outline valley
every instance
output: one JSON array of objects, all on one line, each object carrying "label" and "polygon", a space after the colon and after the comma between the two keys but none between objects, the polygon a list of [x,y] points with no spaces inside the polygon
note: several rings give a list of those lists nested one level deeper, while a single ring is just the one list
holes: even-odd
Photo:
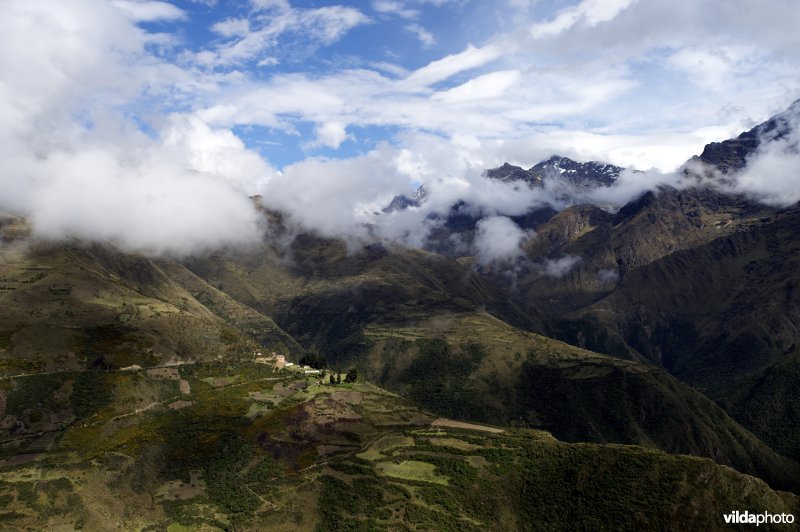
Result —
[{"label": "valley", "polygon": [[[724,529],[720,516],[732,508],[797,513],[800,488],[799,439],[797,254],[798,207],[778,209],[707,185],[655,187],[613,212],[588,203],[531,211],[517,222],[532,232],[511,262],[482,263],[473,252],[483,219],[460,202],[420,249],[390,241],[354,242],[298,229],[289,217],[252,199],[268,229],[261,242],[176,257],[136,253],[114,243],[35,239],[25,217],[3,215],[0,227],[0,498],[5,503],[0,522],[12,529],[167,530],[419,530]],[[483,177],[512,186],[548,188],[548,182],[568,175],[568,187],[586,194],[624,178],[619,167],[554,157],[528,170],[506,164]],[[430,202],[423,190],[414,199],[394,200],[385,217]],[[726,159],[724,143],[706,151]]]}]

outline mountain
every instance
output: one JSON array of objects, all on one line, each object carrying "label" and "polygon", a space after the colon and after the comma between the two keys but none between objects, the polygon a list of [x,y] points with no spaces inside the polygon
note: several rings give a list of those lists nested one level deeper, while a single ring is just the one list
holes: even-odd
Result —
[{"label": "mountain", "polygon": [[[799,207],[773,208],[700,179],[694,187],[658,187],[612,212],[590,205],[535,209],[513,220],[536,235],[525,240],[518,261],[489,267],[476,263],[469,245],[447,248],[454,234],[469,244],[480,216],[464,200],[453,205],[423,251],[389,243],[353,244],[291,226],[282,213],[260,209],[269,233],[248,249],[222,249],[179,259],[141,256],[108,243],[33,240],[24,217],[0,214],[0,494],[2,523],[13,529],[158,528],[346,530],[353,529],[723,529],[721,515],[735,509],[798,513],[798,497],[778,490],[800,491],[800,413],[797,380],[800,376]],[[572,187],[607,186],[619,175],[620,168],[554,157],[527,170],[507,164],[486,173],[489,178],[534,184],[557,178]],[[758,146],[791,133],[792,113],[778,116],[735,139],[707,147],[699,158],[731,178]],[[414,198],[393,201],[393,209],[415,208],[427,200],[423,187]],[[303,361],[351,382],[330,384]],[[282,369],[275,354],[295,363]]]},{"label": "mountain", "polygon": [[[780,452],[796,458],[800,455],[800,412],[792,383],[798,374],[798,302],[794,292],[800,266],[796,262],[800,212],[796,205],[782,210],[758,204],[744,197],[702,186],[680,190],[664,188],[646,194],[611,217],[587,207],[566,209],[539,229],[539,238],[528,245],[531,259],[568,254],[582,259],[562,279],[524,279],[517,282],[523,289],[521,300],[554,316],[548,333],[571,343],[611,355],[658,365],[713,399],[732,416]],[[790,109],[732,140],[707,146],[701,158],[733,179],[759,145],[788,135],[798,109],[797,101]],[[614,274],[602,285],[597,273],[613,269]]]},{"label": "mountain", "polygon": [[[546,160],[539,162],[528,170],[506,163],[499,167],[486,170],[483,176],[506,183],[524,183],[533,188],[543,187],[546,180],[581,188],[590,188],[613,185],[623,168],[609,164],[593,161],[581,163],[565,157],[555,155]],[[452,206],[445,222],[449,230],[462,230],[466,227],[472,230],[480,218],[479,214],[462,200]],[[397,194],[382,212],[387,213],[419,206],[426,201],[428,194],[424,186],[420,186],[412,197]],[[530,213],[513,217],[523,228],[530,229],[549,218],[545,213],[554,214],[553,208],[539,208]],[[432,248],[438,248],[433,244]]]},{"label": "mountain", "polygon": [[545,179],[560,179],[579,187],[611,186],[615,181],[624,168],[609,164],[595,161],[581,163],[565,157],[555,155],[537,164],[528,170],[529,174],[533,175],[536,181],[541,182]]},{"label": "mountain", "polygon": [[791,130],[792,125],[800,114],[800,100],[796,100],[789,108],[766,121],[745,132],[741,133],[738,138],[707,144],[700,156],[692,160],[697,160],[716,168],[724,174],[734,173],[744,168],[748,157],[755,153],[760,145],[784,138]]},{"label": "mountain", "polygon": [[[182,262],[129,255],[108,246],[43,245],[9,253],[0,272],[7,283],[0,304],[11,309],[0,331],[6,375],[34,374],[65,369],[72,371],[118,370],[130,366],[150,367],[168,363],[211,361],[218,357],[241,360],[256,350],[284,352],[296,360],[308,352],[323,354],[332,366],[357,367],[361,373],[439,414],[502,424],[517,422],[549,430],[568,440],[641,444],[670,451],[707,456],[767,479],[776,486],[790,487],[796,465],[780,457],[730,419],[715,405],[672,378],[645,365],[582,351],[527,331],[546,329],[545,317],[510,300],[501,290],[466,264],[430,252],[374,246],[350,252],[344,242],[306,234],[296,237],[290,248],[282,251],[267,243],[256,249],[192,257]],[[411,366],[400,364],[382,347],[410,336],[422,342],[400,350]],[[53,412],[21,430],[29,439],[33,436],[61,415]],[[691,432],[669,427],[667,411],[693,422]],[[615,398],[604,408],[601,397]]]},{"label": "mountain", "polygon": [[593,161],[581,163],[565,157],[555,155],[546,160],[539,162],[528,170],[505,163],[500,167],[488,170],[483,174],[487,177],[505,182],[523,181],[534,187],[543,186],[545,179],[557,180],[581,187],[608,186],[613,184],[623,169],[614,165]]},{"label": "mountain", "polygon": [[390,213],[399,210],[403,210],[412,207],[418,207],[427,200],[428,195],[427,191],[424,187],[424,185],[420,185],[411,197],[404,195],[395,195],[389,205],[383,209],[383,213]]},{"label": "mountain", "polygon": [[129,371],[67,371],[2,381],[5,413],[30,423],[36,416],[60,415],[64,425],[57,434],[46,430],[37,436],[41,447],[34,451],[21,442],[19,454],[0,458],[3,527],[7,529],[312,530],[511,530],[595,528],[600,524],[613,522],[613,527],[723,530],[722,514],[744,507],[751,512],[798,513],[800,501],[794,494],[775,491],[761,481],[705,459],[669,454],[639,447],[564,443],[541,431],[492,427],[439,418],[370,383],[319,384],[318,376],[251,360],[227,359]]},{"label": "mountain", "polygon": [[[797,347],[800,343],[800,301],[794,287],[800,283],[800,250],[797,235],[800,230],[800,209],[790,209],[699,246],[676,252],[630,272],[615,291],[578,314],[608,325],[633,350],[726,406],[731,414],[782,452],[795,456],[800,454],[800,427],[794,420],[800,418],[799,397],[789,384],[799,372]],[[596,344],[591,348],[604,350]]]},{"label": "mountain", "polygon": [[[295,240],[290,253],[294,261],[288,271],[265,254],[235,255],[193,259],[185,265],[212,286],[222,286],[242,304],[273,316],[278,325],[307,348],[320,351],[332,365],[359,367],[359,373],[391,390],[401,392],[437,414],[498,424],[520,422],[553,432],[557,437],[572,441],[634,443],[672,451],[710,457],[769,479],[778,486],[790,487],[798,465],[779,456],[729,418],[721,408],[673,378],[644,364],[630,363],[576,349],[528,331],[545,331],[547,319],[534,309],[524,309],[524,302],[512,303],[504,293],[467,265],[439,255],[420,251],[371,247],[349,254],[341,241],[306,235]],[[670,424],[669,420],[691,420],[692,431]],[[258,287],[282,288],[283,293],[259,294]]]},{"label": "mountain", "polygon": [[[634,200],[613,214],[593,206],[579,205],[566,208],[536,228],[537,237],[528,241],[524,247],[529,266],[515,277],[515,291],[520,301],[532,308],[541,309],[556,315],[576,310],[594,302],[611,292],[630,271],[682,249],[687,249],[710,241],[769,215],[774,210],[745,197],[720,193],[710,188],[692,188],[680,190],[669,187],[661,187]],[[556,264],[560,261],[570,266],[547,276],[538,265]]]},{"label": "mountain", "polygon": [[486,177],[504,182],[514,182],[519,181],[526,182],[532,186],[542,186],[542,176],[534,173],[534,172],[526,170],[520,167],[512,165],[506,162],[502,166],[484,171]]}]

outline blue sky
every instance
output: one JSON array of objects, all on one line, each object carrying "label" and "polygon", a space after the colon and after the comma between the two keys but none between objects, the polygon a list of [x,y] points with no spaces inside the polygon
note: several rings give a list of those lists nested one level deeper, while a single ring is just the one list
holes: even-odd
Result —
[{"label": "blue sky", "polygon": [[[600,160],[644,170],[673,171],[709,142],[729,138],[782,110],[800,96],[800,2],[789,0],[492,0],[376,0],[357,2],[270,0],[28,0],[0,2],[0,153],[6,169],[0,175],[0,209],[32,215],[46,234],[82,234],[100,224],[102,238],[121,234],[136,247],[127,227],[176,224],[175,234],[208,232],[212,244],[255,234],[253,213],[236,224],[207,227],[203,219],[237,218],[248,194],[259,193],[274,206],[284,206],[317,227],[361,225],[396,193],[410,193],[420,183],[450,178],[450,188],[506,161],[528,167],[557,153],[581,160]],[[135,237],[146,243],[148,231],[140,228]]]},{"label": "blue sky", "polygon": [[[165,39],[147,46],[154,55],[215,84],[214,91],[158,103],[166,111],[198,112],[214,118],[211,123],[233,129],[242,140],[278,170],[309,157],[350,157],[369,152],[381,141],[404,146],[415,132],[431,133],[445,139],[460,138],[481,146],[486,155],[474,163],[499,164],[503,158],[529,166],[549,152],[561,151],[578,158],[596,158],[640,168],[673,169],[709,141],[722,139],[783,108],[798,95],[798,78],[792,69],[798,57],[790,47],[796,43],[785,11],[797,11],[791,3],[779,0],[759,4],[758,17],[752,16],[752,2],[699,1],[679,6],[660,0],[505,1],[455,0],[379,0],[359,2],[265,0],[231,1],[177,0],[173,3],[121,0],[112,3],[133,13],[135,24]],[[414,88],[401,82],[415,72],[450,59],[451,70]],[[329,100],[328,110],[302,104]],[[224,118],[213,112],[227,106]],[[453,123],[462,114],[464,124]],[[281,101],[270,106],[270,97]]]}]

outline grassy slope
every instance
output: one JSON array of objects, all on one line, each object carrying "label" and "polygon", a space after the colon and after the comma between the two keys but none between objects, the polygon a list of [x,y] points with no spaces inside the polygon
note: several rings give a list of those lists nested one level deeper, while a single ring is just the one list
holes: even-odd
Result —
[{"label": "grassy slope", "polygon": [[728,416],[720,407],[693,389],[656,367],[593,353],[535,334],[522,332],[486,314],[464,314],[432,318],[413,327],[370,326],[366,334],[375,343],[363,369],[390,389],[402,390],[421,404],[445,415],[502,424],[521,421],[531,426],[551,431],[559,438],[574,441],[634,443],[676,452],[710,457],[744,471],[763,476],[778,486],[795,489],[800,470],[796,463],[778,455]]},{"label": "grassy slope", "polygon": [[[176,263],[150,261],[103,248],[43,247],[26,254],[12,254],[3,264],[8,287],[4,296],[21,304],[6,325],[3,359],[9,374],[55,369],[114,368],[136,363],[147,367],[175,356],[187,359],[250,354],[249,327],[277,334],[287,347],[293,341],[256,310],[266,300],[281,315],[283,324],[306,340],[328,350],[328,354],[343,361],[360,359],[374,348],[375,328],[384,327],[401,336],[418,326],[418,336],[431,339],[445,329],[458,353],[465,339],[446,329],[452,316],[477,316],[477,322],[460,322],[456,330],[489,339],[489,356],[467,349],[467,356],[482,357],[476,369],[455,378],[456,401],[432,379],[417,400],[440,410],[449,403],[458,409],[444,411],[464,417],[491,416],[498,420],[519,419],[531,425],[550,427],[565,438],[632,442],[715,457],[747,471],[757,471],[774,482],[776,462],[758,441],[751,441],[716,413],[708,420],[708,405],[696,397],[688,401],[685,389],[648,370],[632,379],[638,386],[627,388],[631,365],[582,352],[576,363],[567,347],[553,341],[531,355],[531,343],[543,341],[475,311],[480,305],[496,305],[513,317],[514,307],[503,308],[498,294],[474,274],[453,261],[422,252],[391,253],[375,247],[364,254],[349,254],[339,242],[312,240],[294,249],[292,266],[250,255],[248,259],[207,261],[192,265],[194,271],[207,275],[207,282]],[[85,397],[70,408],[50,409],[31,403],[14,422],[23,424],[24,445],[30,445],[39,435],[56,433],[69,423],[70,413],[87,409]],[[47,390],[54,396],[68,395],[70,387],[116,389],[114,373],[97,383],[74,380]],[[682,416],[695,420],[670,440],[646,423],[677,422]],[[159,391],[155,389],[136,397],[145,407]],[[250,299],[248,306],[227,296],[220,288]],[[214,267],[231,273],[221,280],[207,273]],[[599,399],[616,400],[621,396],[622,412]],[[6,383],[3,392],[12,397],[18,390]],[[38,441],[36,449],[47,448],[51,440]],[[559,400],[567,409],[547,409]],[[274,274],[279,281],[275,287],[267,281]],[[571,404],[571,396],[582,397],[581,403]],[[459,379],[469,383],[462,394]],[[638,419],[647,410],[651,414],[647,420]],[[379,376],[391,385],[392,375]],[[402,384],[404,376],[395,374],[396,383]],[[425,373],[424,364],[417,364],[416,371]],[[66,329],[66,340],[56,333]],[[272,299],[263,295],[272,290]]]},{"label": "grassy slope", "polygon": [[0,326],[0,374],[107,366],[122,367],[133,364],[152,365],[174,357],[188,359],[216,356],[244,336],[253,337],[266,346],[297,353],[303,350],[270,319],[235,301],[176,264],[165,261],[159,263],[105,246],[87,247],[39,244],[31,247],[19,242],[0,248],[0,305],[5,316]]},{"label": "grassy slope", "polygon": [[394,249],[373,246],[350,252],[344,242],[302,234],[282,256],[267,246],[248,252],[195,258],[185,261],[186,266],[210,284],[223,287],[224,291],[244,304],[274,317],[280,326],[307,347],[315,347],[332,356],[360,347],[363,339],[360,333],[366,324],[376,321],[406,321],[449,312],[464,312],[483,307],[515,325],[539,329],[543,327],[537,313],[527,314],[508,302],[500,291],[469,268],[452,259],[418,250]]},{"label": "grassy slope", "polygon": [[[637,447],[562,443],[540,431],[514,430],[499,434],[430,425],[433,418],[393,395],[369,385],[318,386],[296,373],[250,364],[200,363],[180,367],[179,374],[191,384],[191,393],[181,395],[176,382],[148,372],[100,372],[98,378],[114,380],[108,392],[91,405],[84,405],[41,454],[16,465],[0,461],[0,521],[4,528],[67,529],[179,529],[180,525],[208,531],[224,528],[286,530],[487,530],[578,529],[617,530],[621,528],[723,530],[722,514],[735,509],[798,513],[798,497],[771,490],[765,483],[703,459],[672,455]],[[69,408],[75,401],[77,374],[63,374],[45,386],[46,377],[25,377],[39,380],[27,402]],[[131,397],[146,397],[157,405],[139,412]],[[20,415],[20,399],[9,402],[9,414]],[[166,406],[179,399],[191,403],[176,411]]]},{"label": "grassy slope", "polygon": [[[653,362],[664,366],[679,378],[702,389],[705,393],[727,407],[732,414],[778,449],[795,457],[800,456],[800,399],[793,384],[798,374],[798,352],[800,313],[800,245],[796,238],[800,222],[800,211],[787,211],[766,222],[715,240],[705,245],[677,253],[631,272],[617,291],[580,314],[609,329],[608,335],[624,339],[629,346]],[[591,345],[594,349],[605,350],[603,345]]]},{"label": "grassy slope", "polygon": [[537,238],[530,241],[525,249],[530,260],[537,262],[548,257],[576,256],[581,259],[569,273],[557,279],[540,275],[538,271],[519,277],[517,284],[525,302],[555,313],[563,313],[592,303],[614,289],[617,278],[599,275],[600,271],[614,272],[622,278],[630,271],[679,250],[695,247],[750,223],[771,210],[739,197],[723,195],[708,189],[693,189],[679,190],[665,187],[656,192],[649,192],[612,215],[593,207],[579,206],[566,209],[537,229]]},{"label": "grassy slope", "polygon": [[[306,236],[295,241],[290,262],[281,262],[269,248],[244,254],[195,259],[186,265],[213,285],[221,285],[252,308],[272,309],[278,314],[277,322],[307,346],[318,347],[333,364],[350,365],[358,362],[365,374],[394,389],[405,390],[422,374],[439,376],[421,383],[427,389],[412,391],[420,404],[454,416],[503,422],[519,421],[551,430],[564,439],[637,443],[672,451],[709,456],[749,472],[760,474],[781,486],[790,486],[797,466],[776,455],[703,396],[660,371],[640,365],[621,365],[608,357],[596,356],[559,344],[546,361],[539,356],[542,338],[529,335],[477,311],[483,306],[498,308],[514,318],[514,309],[498,306],[499,295],[475,274],[454,261],[432,254],[414,251],[392,252],[376,247],[349,254],[343,243]],[[408,349],[398,359],[397,344],[402,338],[435,338],[445,335],[456,349],[469,338],[489,347],[489,355],[473,371],[456,356],[454,361],[417,362],[416,367],[407,367],[419,356],[419,349]],[[583,353],[581,363],[572,361],[573,351]],[[265,281],[273,276],[278,280],[276,286]],[[383,338],[393,338],[388,350]]]}]

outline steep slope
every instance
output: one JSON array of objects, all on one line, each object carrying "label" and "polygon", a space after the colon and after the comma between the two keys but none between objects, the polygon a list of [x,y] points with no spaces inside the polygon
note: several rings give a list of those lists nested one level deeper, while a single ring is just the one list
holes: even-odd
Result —
[{"label": "steep slope", "polygon": [[708,188],[695,188],[680,190],[663,186],[657,192],[648,192],[625,206],[613,215],[595,207],[587,206],[569,207],[537,228],[537,237],[526,244],[526,253],[532,265],[572,258],[572,267],[556,275],[544,275],[540,269],[533,268],[531,272],[515,279],[523,299],[529,306],[547,309],[551,313],[563,313],[588,305],[610,292],[629,271],[677,251],[700,245],[769,214],[774,210],[742,197],[723,194]]},{"label": "steep slope", "polygon": [[522,332],[486,314],[450,314],[403,326],[382,324],[369,326],[365,335],[374,343],[369,353],[359,364],[361,371],[392,390],[400,391],[438,414],[498,424],[518,423],[550,431],[561,440],[634,443],[673,452],[705,456],[767,479],[776,486],[795,489],[800,472],[797,464],[778,455],[728,416],[721,408],[695,390],[654,366],[622,360],[587,351],[531,333]]},{"label": "steep slope", "polygon": [[543,326],[536,312],[523,313],[515,304],[509,303],[502,292],[467,266],[441,255],[399,247],[391,249],[376,245],[350,251],[344,242],[305,234],[295,239],[282,259],[268,246],[245,253],[200,257],[185,261],[186,266],[211,284],[224,287],[225,291],[245,304],[275,318],[278,324],[306,347],[319,349],[333,360],[344,360],[364,348],[363,329],[367,324],[378,321],[407,321],[450,312],[467,312],[481,307],[520,327],[539,329]]},{"label": "steep slope", "polygon": [[288,351],[301,352],[301,348],[267,317],[258,314],[219,292],[177,265],[125,253],[110,246],[65,245],[16,241],[0,249],[0,306],[3,310],[3,320],[0,324],[0,367],[5,374],[60,369],[83,369],[93,367],[121,367],[133,364],[148,366],[174,358],[191,359],[210,357],[240,345],[256,344],[249,339],[256,335],[266,347],[285,346]]},{"label": "steep slope", "polygon": [[439,419],[370,384],[321,385],[301,372],[246,362],[232,365],[227,360],[151,370],[94,372],[94,394],[75,372],[0,381],[8,399],[6,414],[22,417],[35,408],[70,411],[73,415],[46,449],[4,448],[0,460],[0,518],[7,529],[312,530],[512,530],[725,529],[723,515],[740,508],[751,512],[798,513],[800,502],[793,494],[773,491],[763,482],[707,460],[630,446],[562,443],[546,433],[532,430],[510,430]]},{"label": "steep slope", "polygon": [[[499,423],[520,422],[553,431],[559,437],[575,441],[637,443],[667,450],[711,457],[766,478],[780,486],[790,485],[797,466],[775,454],[701,395],[655,368],[593,354],[525,332],[542,325],[503,299],[503,294],[471,269],[445,257],[421,251],[372,247],[350,253],[342,242],[305,235],[293,242],[290,260],[277,261],[271,250],[252,251],[247,254],[195,258],[186,265],[210,284],[223,287],[248,306],[274,315],[279,325],[307,348],[320,351],[333,367],[357,365],[362,373],[394,390],[402,391],[422,405],[445,415]],[[466,344],[475,345],[480,364],[460,350]],[[629,353],[637,353],[620,339]]]},{"label": "steep slope", "polygon": [[783,138],[790,132],[793,123],[800,114],[800,100],[796,100],[788,109],[772,117],[768,120],[741,134],[737,138],[709,144],[705,146],[700,156],[692,159],[692,161],[697,160],[716,168],[724,174],[731,174],[744,168],[749,157],[764,143]]},{"label": "steep slope", "polygon": [[[800,210],[792,209],[693,249],[679,252],[632,271],[615,292],[580,314],[607,325],[633,349],[726,406],[730,412],[778,449],[797,457],[800,450],[800,398],[790,383],[798,371],[797,360],[800,341],[800,297],[795,288],[800,282],[800,242],[796,239],[800,226]],[[603,351],[603,345],[590,345]]]}]

